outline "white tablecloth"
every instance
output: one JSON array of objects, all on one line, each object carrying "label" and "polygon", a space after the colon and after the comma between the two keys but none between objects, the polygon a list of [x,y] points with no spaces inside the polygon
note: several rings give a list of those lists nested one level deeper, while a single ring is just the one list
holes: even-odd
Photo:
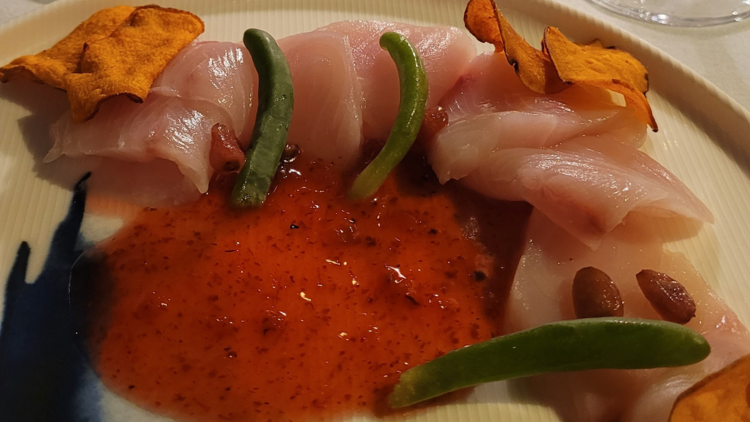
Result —
[{"label": "white tablecloth", "polygon": [[[585,0],[557,0],[610,23],[620,28],[637,35],[681,61],[719,87],[750,111],[750,20],[711,28],[676,28],[642,22],[620,16],[600,8]],[[0,25],[40,7],[55,0],[0,0]]]}]

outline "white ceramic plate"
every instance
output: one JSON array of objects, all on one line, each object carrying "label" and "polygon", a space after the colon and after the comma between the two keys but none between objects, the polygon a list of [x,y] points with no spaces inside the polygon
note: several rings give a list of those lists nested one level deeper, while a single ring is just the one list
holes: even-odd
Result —
[{"label": "white ceramic plate", "polygon": [[[534,45],[540,40],[544,26],[556,26],[572,39],[581,42],[599,38],[607,45],[617,45],[638,57],[650,70],[651,89],[649,98],[660,127],[659,134],[650,133],[645,150],[677,175],[711,208],[716,217],[716,225],[701,227],[687,226],[654,229],[683,232],[672,238],[683,238],[685,233],[692,233],[691,238],[673,241],[669,249],[684,252],[712,287],[727,301],[747,326],[750,321],[750,211],[750,114],[708,82],[655,48],[632,36],[576,11],[546,0],[502,0],[499,5],[510,21]],[[81,170],[58,164],[42,165],[39,160],[48,147],[45,125],[65,108],[64,95],[49,97],[49,91],[34,87],[22,90],[9,84],[0,88],[0,287],[4,285],[20,241],[27,240],[32,249],[27,280],[33,280],[42,266],[52,233],[66,212],[70,201],[70,189]],[[246,1],[162,0],[159,4],[192,11],[204,19],[207,29],[202,39],[238,41],[243,30],[250,26],[264,28],[279,37],[310,30],[334,21],[346,19],[384,19],[425,25],[444,24],[462,27],[464,0],[269,0]],[[35,53],[50,46],[95,11],[123,3],[119,0],[61,0],[0,28],[0,63],[6,63],[17,56]],[[447,421],[557,421],[554,412],[538,405],[514,384],[497,383],[478,388],[465,401],[427,409],[408,416],[414,420]],[[161,420],[104,391],[101,412],[104,420]],[[87,215],[83,225],[91,224],[95,219]],[[358,420],[370,418],[365,416],[351,416]],[[0,288],[1,300],[6,289]]]}]

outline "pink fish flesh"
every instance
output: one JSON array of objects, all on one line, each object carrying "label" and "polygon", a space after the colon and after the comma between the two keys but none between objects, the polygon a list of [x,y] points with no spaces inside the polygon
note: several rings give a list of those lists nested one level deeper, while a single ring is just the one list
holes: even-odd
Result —
[{"label": "pink fish flesh", "polygon": [[[209,151],[211,143],[211,129],[215,123],[222,123],[239,134],[241,143],[247,146],[252,128],[250,99],[253,94],[253,70],[249,53],[236,43],[194,43],[180,52],[155,82],[149,95],[143,104],[134,103],[124,97],[113,98],[103,103],[99,113],[87,123],[74,124],[67,113],[51,127],[51,137],[56,142],[43,161],[49,162],[63,155],[71,157],[96,156],[140,163],[138,171],[163,175],[166,180],[180,180],[179,187],[162,186],[168,190],[155,195],[153,201],[141,195],[138,200],[141,205],[174,205],[195,199],[198,193],[206,192],[212,172],[209,162]],[[195,190],[185,189],[181,177],[164,174],[178,171],[195,186]],[[124,171],[120,178],[129,179],[127,166],[120,166]],[[168,162],[176,164],[161,168]]]},{"label": "pink fish flesh", "polygon": [[604,235],[618,226],[629,213],[634,212],[660,217],[682,216],[705,222],[713,222],[713,216],[706,206],[679,180],[666,169],[647,155],[631,146],[595,137],[583,137],[549,148],[512,148],[491,153],[482,161],[480,166],[463,179],[468,186],[485,195],[501,199],[527,201],[561,227],[592,248],[596,247]]},{"label": "pink fish flesh", "polygon": [[556,374],[534,377],[527,381],[542,403],[552,406],[565,421],[586,422],[666,422],[674,401],[681,392],[710,373],[714,372],[750,352],[750,335],[734,314],[711,289],[683,255],[664,250],[661,240],[653,234],[645,218],[629,218],[627,224],[618,227],[603,238],[599,248],[593,251],[560,228],[540,212],[534,211],[530,220],[527,245],[518,267],[506,308],[506,332],[512,332],[555,321],[575,319],[572,301],[572,279],[580,268],[593,266],[607,273],[617,285],[623,299],[625,316],[661,320],[638,286],[635,275],[643,269],[650,269],[668,274],[684,286],[696,302],[696,316],[686,325],[704,335],[712,346],[712,352],[704,362],[684,367],[647,370],[603,370]]},{"label": "pink fish flesh", "polygon": [[348,167],[359,157],[362,138],[362,119],[361,114],[362,96],[360,83],[354,68],[354,61],[347,37],[334,32],[318,32],[314,31],[281,39],[279,44],[288,59],[294,87],[294,110],[287,143],[301,147],[303,152],[316,158]]},{"label": "pink fish flesh", "polygon": [[398,75],[395,65],[387,52],[380,47],[379,38],[383,33],[391,31],[404,35],[415,47],[421,56],[428,78],[429,89],[428,108],[436,106],[440,100],[454,85],[476,54],[474,42],[458,28],[442,26],[425,27],[399,23],[376,21],[344,21],[333,23],[318,30],[334,32],[347,36],[353,51],[354,65],[360,80],[363,93],[362,115],[365,139],[386,140],[396,117],[400,95]]},{"label": "pink fish flesh", "polygon": [[[111,158],[139,164],[132,169],[140,172],[162,174],[162,179],[179,182],[175,185],[153,183],[165,192],[141,185],[111,190],[142,205],[175,205],[196,199],[198,194],[206,191],[213,172],[209,162],[212,126],[220,122],[237,134],[241,145],[248,147],[256,114],[257,78],[249,53],[243,46],[232,43],[195,43],[180,52],[155,82],[144,104],[135,104],[125,98],[116,98],[106,101],[94,119],[82,124],[74,124],[66,114],[52,127],[51,134],[56,143],[44,159],[49,162],[64,154],[71,157],[95,156]],[[313,157],[349,165],[358,157],[362,138],[361,119],[361,91],[346,37],[340,34],[319,32],[296,35],[280,41],[281,46],[288,54],[295,87],[295,109],[288,142],[299,146]],[[92,181],[94,186],[102,186],[95,179],[105,177],[109,180],[118,179],[111,169],[98,169]],[[133,180],[127,165],[118,165],[119,177],[125,180]],[[132,195],[140,189],[153,195]],[[186,186],[179,173],[196,187]]]},{"label": "pink fish flesh", "polygon": [[[440,105],[447,111],[451,123],[474,118],[481,115],[498,112],[518,111],[543,115],[553,115],[559,118],[557,130],[564,133],[556,135],[562,139],[585,135],[611,134],[615,136],[622,142],[640,147],[645,139],[646,125],[639,121],[631,110],[613,103],[610,92],[604,90],[576,85],[557,94],[545,95],[534,93],[523,85],[503,54],[485,53],[473,58],[466,72],[444,98],[440,101]],[[477,142],[484,142],[483,138]]]}]

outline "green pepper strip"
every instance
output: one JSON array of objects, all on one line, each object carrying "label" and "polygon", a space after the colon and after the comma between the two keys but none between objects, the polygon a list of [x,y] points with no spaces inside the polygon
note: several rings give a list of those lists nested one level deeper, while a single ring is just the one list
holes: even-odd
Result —
[{"label": "green pepper strip", "polygon": [[250,146],[246,153],[246,161],[237,178],[232,192],[231,203],[238,207],[258,207],[265,201],[285,147],[293,109],[293,88],[290,70],[285,56],[271,35],[259,29],[249,29],[244,34],[243,41],[250,53],[259,77],[258,94],[258,109]]},{"label": "green pepper strip", "polygon": [[415,141],[423,120],[428,94],[427,76],[421,58],[412,44],[402,35],[392,32],[387,32],[380,37],[380,46],[388,51],[397,66],[400,82],[400,101],[397,118],[385,145],[378,155],[363,171],[355,180],[348,195],[350,199],[360,200],[372,195],[377,191],[393,168],[402,160]]},{"label": "green pepper strip", "polygon": [[710,352],[710,346],[700,334],[688,328],[670,322],[625,318],[592,318],[552,323],[493,339],[450,352],[436,359],[410,369],[403,373],[389,398],[391,408],[401,408],[453,391],[478,384],[554,372],[600,369],[639,369],[682,366],[702,361]]}]

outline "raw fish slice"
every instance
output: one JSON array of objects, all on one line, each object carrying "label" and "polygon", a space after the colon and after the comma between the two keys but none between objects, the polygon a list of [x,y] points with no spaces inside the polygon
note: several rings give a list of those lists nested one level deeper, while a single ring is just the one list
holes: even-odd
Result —
[{"label": "raw fish slice", "polygon": [[398,23],[375,21],[341,21],[319,29],[319,30],[339,33],[347,36],[353,51],[354,64],[362,86],[364,99],[362,113],[365,139],[385,140],[395,120],[399,101],[399,84],[397,70],[388,53],[379,47],[379,38],[384,32],[393,31],[402,34],[413,43],[420,54],[427,73],[429,88],[428,108],[436,106],[442,97],[451,89],[476,53],[474,42],[458,28],[440,26],[424,27]]},{"label": "raw fish slice", "polygon": [[51,135],[56,143],[43,160],[47,163],[62,155],[77,157],[92,155],[136,162],[148,162],[159,158],[174,162],[181,173],[194,184],[199,192],[207,191],[212,170],[208,162],[212,126],[219,122],[228,122],[229,118],[221,108],[205,101],[195,101],[153,93],[141,104],[136,104],[124,97],[115,98],[104,103],[96,117],[84,123],[74,124],[66,112],[51,128]]},{"label": "raw fish slice", "polygon": [[484,160],[497,150],[511,148],[534,148],[558,144],[562,139],[555,131],[559,121],[555,115],[518,112],[495,112],[480,115],[450,124],[439,132],[428,151],[428,159],[440,182],[445,183],[451,179],[460,180],[479,168]]},{"label": "raw fish slice", "polygon": [[463,179],[468,186],[481,193],[498,199],[527,201],[561,227],[592,248],[596,248],[602,237],[619,225],[629,213],[634,212],[662,217],[682,216],[704,222],[713,222],[713,216],[704,204],[678,179],[648,155],[630,146],[606,139],[582,137],[548,149],[514,148],[496,151],[481,162],[478,168]]},{"label": "raw fish slice", "polygon": [[[211,143],[211,129],[215,123],[222,123],[240,133],[245,145],[249,142],[254,114],[250,109],[254,74],[249,55],[243,47],[233,43],[194,43],[182,50],[158,79],[143,104],[136,104],[123,97],[112,99],[104,103],[96,117],[84,123],[73,124],[68,113],[64,115],[50,128],[54,145],[43,161],[49,162],[63,155],[71,157],[99,156],[137,163],[149,163],[148,173],[162,175],[163,179],[175,181],[174,186],[164,183],[156,183],[150,193],[128,197],[142,205],[163,205],[166,198],[173,198],[166,203],[175,205],[195,199],[198,193],[206,192],[213,171],[209,163],[209,151]],[[122,180],[130,180],[133,172],[143,173],[144,164],[140,164],[129,169],[127,165],[116,166]],[[187,179],[195,186],[194,191],[187,189],[183,179]],[[114,169],[107,171],[107,179],[115,180]],[[171,162],[175,163],[164,169],[153,168]],[[176,168],[183,176],[172,175]],[[94,173],[92,182],[96,183],[97,175]]]},{"label": "raw fish slice", "polygon": [[[77,157],[92,155],[142,163],[154,162],[151,167],[172,161],[183,175],[195,185],[197,192],[206,192],[213,171],[209,163],[211,128],[218,122],[236,131],[241,145],[248,147],[257,108],[251,104],[257,79],[249,53],[240,44],[208,42],[193,44],[182,51],[155,82],[148,98],[140,105],[118,97],[105,103],[94,119],[82,124],[72,124],[68,115],[63,116],[52,128],[52,137],[56,142],[44,161],[51,161],[62,155]],[[346,37],[339,34],[319,32],[299,35],[280,41],[284,49],[289,52],[296,93],[295,119],[290,129],[290,143],[299,145],[313,156],[348,165],[356,159],[362,139],[360,109],[362,96]],[[161,205],[170,192],[155,192],[145,195],[126,195],[132,200],[144,205]],[[176,205],[196,198],[195,192],[186,192],[185,185],[181,182],[172,189]],[[149,168],[149,172],[171,173],[175,167],[162,170]],[[124,180],[128,179],[126,166],[118,166]],[[164,180],[181,180],[174,176]],[[116,179],[108,172],[108,180]]]},{"label": "raw fish slice", "polygon": [[[482,166],[483,161],[494,152],[511,148],[538,148],[554,146],[577,136],[597,136],[601,128],[594,124],[584,125],[577,122],[571,123],[571,119],[558,113],[506,111],[480,114],[451,123],[439,132],[428,151],[429,160],[442,184],[451,179],[461,179]],[[618,134],[609,132],[606,137],[616,142],[619,138]]]},{"label": "raw fish slice", "polygon": [[649,223],[644,219],[629,218],[627,225],[620,226],[604,237],[599,248],[593,251],[560,228],[538,211],[533,211],[529,224],[527,245],[518,267],[506,310],[506,332],[512,332],[555,321],[575,318],[572,303],[572,280],[578,270],[589,265],[599,268],[612,278],[621,293],[626,317],[660,319],[638,287],[635,275],[643,269],[650,269],[666,273],[682,283],[697,303],[696,316],[687,325],[703,334],[712,345],[712,354],[703,362],[686,367],[636,371],[606,370],[555,374],[531,378],[528,382],[543,403],[553,406],[565,421],[588,422],[665,422],[675,398],[692,384],[750,351],[750,336],[731,310],[717,297],[683,255],[663,250],[662,242],[649,229]]},{"label": "raw fish slice", "polygon": [[170,63],[155,81],[151,89],[151,93],[157,93],[167,96],[175,96],[192,100],[202,100],[220,106],[230,118],[232,124],[226,124],[229,128],[233,129],[244,146],[249,142],[255,116],[253,87],[257,84],[257,78],[250,54],[243,45],[229,42],[196,42],[181,51]]},{"label": "raw fish slice", "polygon": [[501,199],[527,201],[591,247],[596,247],[600,238],[614,228],[632,211],[660,216],[680,215],[702,221],[713,221],[711,213],[690,191],[669,172],[646,155],[636,150],[645,140],[646,127],[630,110],[614,104],[608,91],[575,86],[555,95],[539,95],[524,87],[503,54],[487,53],[473,59],[467,72],[441,102],[449,117],[449,125],[439,131],[428,148],[428,157],[442,184],[451,179],[462,179],[472,188],[486,195]]},{"label": "raw fish slice", "polygon": [[361,114],[362,92],[354,67],[352,53],[346,37],[334,32],[320,32],[316,31],[280,39],[279,44],[287,58],[292,76],[294,88],[294,111],[289,133],[288,144],[300,146],[306,154],[348,167],[359,157],[362,138],[362,121]]},{"label": "raw fish slice", "polygon": [[[638,120],[631,110],[614,104],[608,91],[596,88],[589,88],[574,86],[557,94],[543,95],[532,92],[522,84],[503,54],[485,53],[473,59],[468,69],[455,86],[439,103],[447,112],[451,123],[489,113],[508,111],[551,114],[559,117],[558,130],[564,132],[559,138],[570,138],[586,134],[590,135],[609,134],[620,142],[640,146],[645,141],[646,125]],[[509,137],[504,133],[496,133],[497,136]],[[476,142],[486,142],[484,137]],[[490,141],[495,141],[495,137],[491,137]]]}]

